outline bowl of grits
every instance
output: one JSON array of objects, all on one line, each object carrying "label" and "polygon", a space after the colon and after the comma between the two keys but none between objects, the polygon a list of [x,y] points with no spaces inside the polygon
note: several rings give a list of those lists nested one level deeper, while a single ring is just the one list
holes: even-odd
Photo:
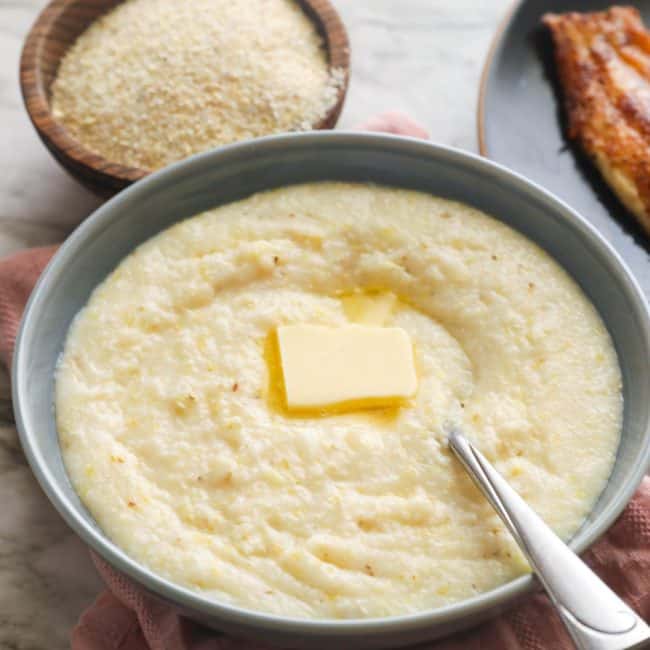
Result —
[{"label": "bowl of grits", "polygon": [[204,153],[154,174],[110,200],[74,232],[49,264],[30,299],[17,341],[13,373],[14,405],[22,443],[35,475],[59,512],[92,550],[151,593],[215,629],[297,648],[346,643],[355,647],[395,647],[438,637],[477,623],[507,607],[535,586],[518,548],[445,446],[445,423],[457,422],[534,509],[579,553],[601,536],[619,515],[645,473],[650,455],[650,319],[645,297],[619,257],[590,225],[553,196],[512,172],[476,156],[408,138],[373,134],[311,133],[266,138]]}]

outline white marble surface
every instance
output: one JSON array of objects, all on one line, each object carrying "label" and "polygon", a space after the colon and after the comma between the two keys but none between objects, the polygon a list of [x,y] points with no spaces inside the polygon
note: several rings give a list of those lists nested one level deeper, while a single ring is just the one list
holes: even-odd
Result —
[{"label": "white marble surface", "polygon": [[[348,27],[352,49],[352,76],[348,98],[340,123],[341,128],[352,127],[370,115],[388,109],[402,109],[428,128],[434,140],[476,151],[475,109],[482,63],[495,27],[512,0],[333,0]],[[54,650],[69,646],[69,630],[84,607],[91,601],[101,586],[84,549],[43,496],[24,461],[11,420],[7,374],[0,370],[0,595],[0,650]],[[0,256],[24,247],[61,241],[100,201],[64,173],[38,140],[24,111],[18,85],[18,63],[22,40],[45,0],[0,0]]]}]

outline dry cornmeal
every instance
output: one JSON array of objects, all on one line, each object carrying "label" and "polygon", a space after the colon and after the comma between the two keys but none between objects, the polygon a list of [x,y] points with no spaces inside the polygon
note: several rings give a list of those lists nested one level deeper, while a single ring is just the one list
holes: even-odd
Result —
[{"label": "dry cornmeal", "polygon": [[128,0],[88,27],[65,56],[51,90],[54,116],[89,149],[111,161],[145,169],[155,169],[213,147],[245,139],[278,132],[309,129],[324,117],[335,101],[345,73],[339,69],[330,70],[321,39],[312,22],[295,2],[288,0]]}]

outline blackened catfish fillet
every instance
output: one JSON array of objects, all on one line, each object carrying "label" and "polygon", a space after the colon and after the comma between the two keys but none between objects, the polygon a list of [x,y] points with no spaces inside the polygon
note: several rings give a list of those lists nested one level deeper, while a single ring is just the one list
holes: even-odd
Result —
[{"label": "blackened catfish fillet", "polygon": [[590,13],[545,14],[542,22],[551,29],[559,78],[563,89],[570,138],[576,140],[593,160],[608,184],[646,230],[650,234],[650,33],[645,29],[638,11],[631,7],[613,7],[605,11]]}]

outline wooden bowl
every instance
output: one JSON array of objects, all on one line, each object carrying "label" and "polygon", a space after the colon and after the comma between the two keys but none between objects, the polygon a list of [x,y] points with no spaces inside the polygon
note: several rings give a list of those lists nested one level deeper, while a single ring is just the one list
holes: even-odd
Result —
[{"label": "wooden bowl", "polygon": [[[51,85],[56,76],[60,62],[68,49],[91,23],[124,0],[52,0],[40,14],[26,38],[20,62],[20,84],[27,112],[42,141],[64,168],[84,185],[101,196],[110,196],[150,173],[150,170],[131,167],[112,162],[92,152],[74,138],[62,124],[56,121],[51,111]],[[297,0],[316,27],[323,39],[328,56],[330,67],[344,69],[345,75],[336,102],[322,120],[313,127],[316,129],[329,129],[335,126],[343,106],[349,78],[349,43],[345,27],[329,0]]]}]

